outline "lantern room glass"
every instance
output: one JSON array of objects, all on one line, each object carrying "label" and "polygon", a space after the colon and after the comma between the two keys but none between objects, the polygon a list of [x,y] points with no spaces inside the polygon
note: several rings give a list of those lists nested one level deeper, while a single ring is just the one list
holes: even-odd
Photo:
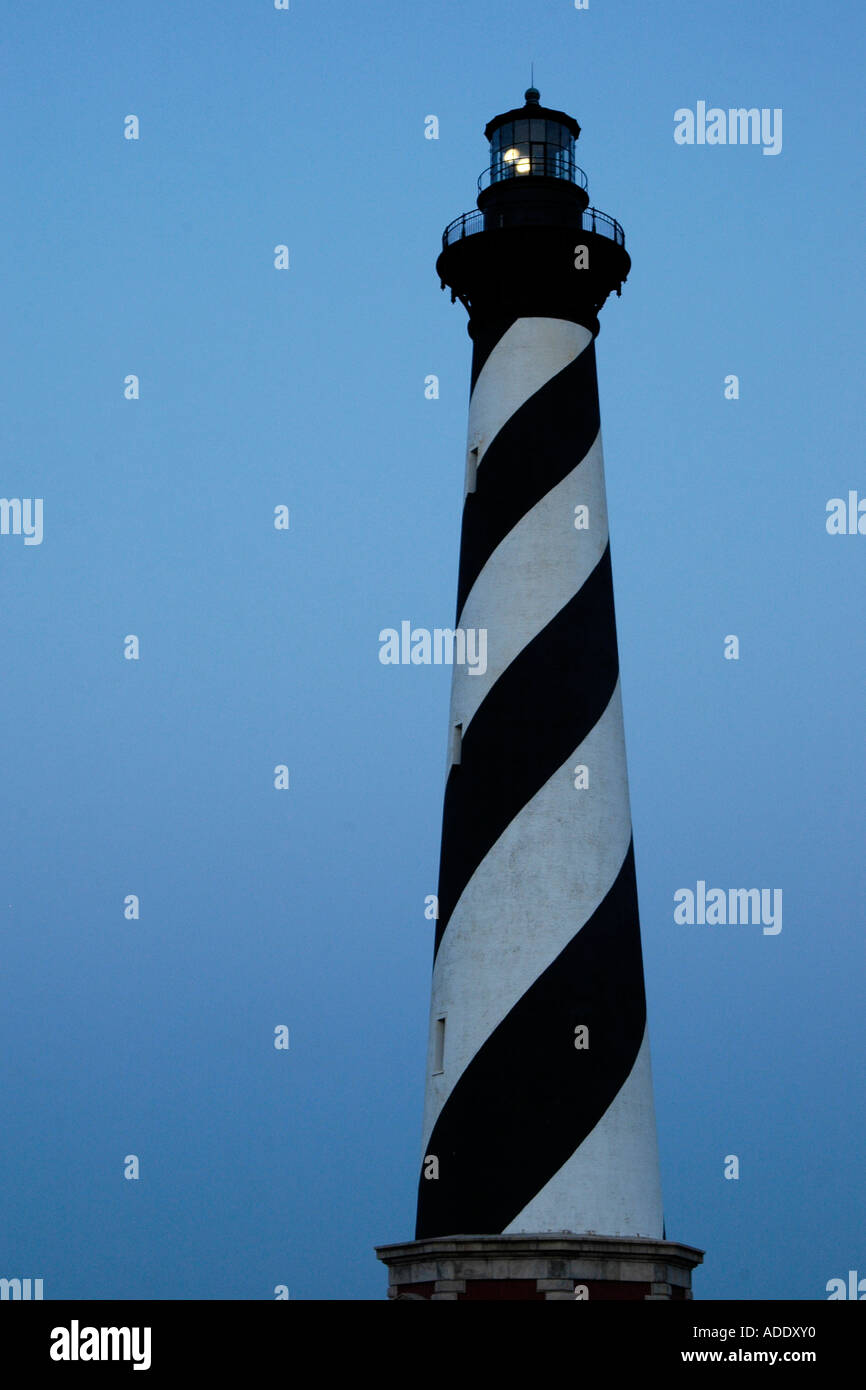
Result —
[{"label": "lantern room glass", "polygon": [[574,157],[574,138],[570,130],[559,122],[538,118],[530,118],[506,122],[494,132],[490,142],[491,160],[490,181],[495,182],[527,175],[546,176],[573,181],[575,168]]}]

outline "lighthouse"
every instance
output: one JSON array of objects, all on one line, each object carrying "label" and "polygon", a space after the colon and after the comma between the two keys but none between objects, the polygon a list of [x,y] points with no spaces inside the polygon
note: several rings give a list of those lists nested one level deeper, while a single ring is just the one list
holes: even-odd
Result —
[{"label": "lighthouse", "polygon": [[532,86],[522,106],[497,115],[486,127],[490,163],[478,181],[477,207],[446,226],[436,267],[442,285],[468,312],[472,362],[455,632],[486,632],[487,667],[453,666],[415,1239],[376,1249],[388,1268],[390,1297],[447,1300],[690,1299],[691,1275],[703,1252],[665,1239],[626,763],[595,356],[599,312],[612,291],[618,295],[631,267],[621,224],[590,205],[586,176],[575,161],[578,121],[543,104]]}]

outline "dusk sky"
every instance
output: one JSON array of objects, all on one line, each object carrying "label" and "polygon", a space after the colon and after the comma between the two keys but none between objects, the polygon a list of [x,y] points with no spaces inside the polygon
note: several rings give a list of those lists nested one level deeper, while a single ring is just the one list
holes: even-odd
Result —
[{"label": "dusk sky", "polygon": [[[5,1076],[0,1162],[0,1276],[43,1278],[45,1299],[274,1299],[384,1299],[388,1276],[372,1247],[413,1238],[434,929],[424,902],[436,889],[448,725],[449,669],[379,662],[382,628],[450,626],[454,618],[471,348],[464,309],[442,292],[434,269],[444,225],[474,205],[489,118],[523,102],[532,63],[542,102],[576,116],[592,204],[621,221],[633,266],[621,296],[606,303],[596,346],[628,761],[667,1236],[707,1251],[693,1281],[695,1299],[825,1299],[828,1280],[865,1269],[864,1114],[865,534],[829,534],[827,503],[866,496],[863,438],[863,6],[746,0],[719,5],[602,0],[439,0],[434,4],[241,0],[48,3],[9,8],[2,48],[3,498],[42,500],[42,535],[1,534],[3,718],[1,1046]],[[674,894],[696,886],[780,890],[782,929],[676,922]],[[778,146],[676,143],[676,111],[778,110]]]}]

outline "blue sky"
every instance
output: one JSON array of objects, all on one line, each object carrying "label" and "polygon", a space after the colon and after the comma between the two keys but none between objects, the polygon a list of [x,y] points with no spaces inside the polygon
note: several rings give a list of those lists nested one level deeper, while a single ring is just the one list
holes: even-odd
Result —
[{"label": "blue sky", "polygon": [[[50,1],[9,15],[2,51],[2,495],[45,499],[43,544],[1,535],[4,742],[1,1044],[7,1072],[0,1163],[2,1275],[44,1278],[46,1298],[273,1298],[379,1299],[387,1279],[371,1247],[412,1236],[432,945],[423,899],[436,885],[448,707],[448,669],[380,665],[380,628],[451,623],[456,583],[470,349],[463,310],[440,291],[434,265],[444,224],[473,205],[487,119],[521,102],[532,58],[543,102],[576,115],[592,201],[623,223],[634,267],[621,297],[605,306],[597,348],[623,688],[667,1234],[707,1250],[695,1297],[823,1299],[827,1280],[865,1267],[863,1081],[864,537],[826,534],[826,501],[865,487],[862,430],[862,8],[749,0],[720,5],[447,0],[431,5],[290,2],[68,6]],[[698,882],[783,889],[784,930],[675,925],[673,892]],[[783,152],[674,144],[674,111],[697,104],[783,108]],[[726,634],[740,636],[740,661],[723,660]],[[140,1181],[123,1179],[125,1155],[139,1155]],[[740,400],[723,399],[726,374],[740,376]],[[140,637],[140,660],[123,659],[126,634]],[[273,789],[275,765],[290,767],[289,791]],[[122,138],[127,114],[140,117],[140,140]],[[127,374],[140,376],[140,400],[123,399]],[[276,1025],[290,1027],[290,1050],[273,1049]],[[289,531],[273,529],[276,505],[290,507]],[[440,399],[424,399],[426,374],[440,376]],[[290,270],[273,269],[277,244],[289,246]],[[123,918],[129,893],[140,895],[140,920]],[[440,139],[424,140],[426,115],[439,116]],[[722,1177],[730,1153],[740,1156],[739,1181]]]}]

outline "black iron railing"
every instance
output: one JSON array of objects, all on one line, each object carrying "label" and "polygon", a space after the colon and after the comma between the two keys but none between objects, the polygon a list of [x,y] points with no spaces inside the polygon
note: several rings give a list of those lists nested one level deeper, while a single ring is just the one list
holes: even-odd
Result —
[{"label": "black iron railing", "polygon": [[477,208],[461,215],[446,227],[442,237],[443,249],[457,241],[484,230],[484,213]]},{"label": "black iron railing", "polygon": [[[623,228],[615,219],[595,208],[586,208],[581,215],[582,231],[597,233],[612,240],[624,249],[625,237]],[[461,215],[446,227],[442,237],[443,249],[466,237],[485,231],[485,213],[477,208]],[[564,208],[559,204],[551,204],[549,210],[549,225],[563,224],[576,227],[573,210]],[[509,219],[501,225],[507,226],[518,225]]]},{"label": "black iron railing", "polygon": [[508,161],[502,156],[478,177],[478,191],[482,191],[494,183],[535,176],[550,177],[576,184],[586,191],[589,184],[584,170],[576,165],[564,149],[547,145],[535,147],[547,152],[526,154],[516,153],[513,161]]}]

